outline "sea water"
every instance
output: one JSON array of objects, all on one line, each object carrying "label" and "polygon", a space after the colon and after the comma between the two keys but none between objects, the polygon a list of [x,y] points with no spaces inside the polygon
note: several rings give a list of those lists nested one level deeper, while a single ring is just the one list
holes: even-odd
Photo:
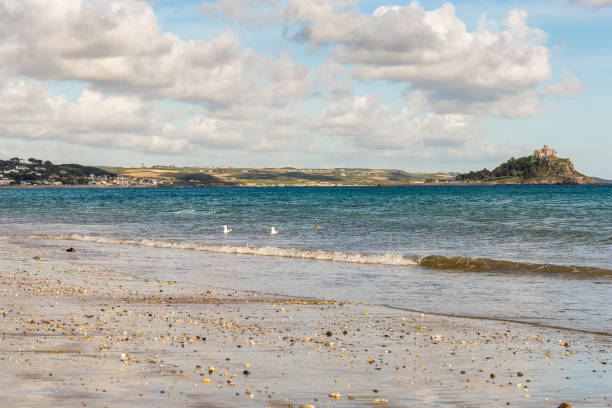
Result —
[{"label": "sea water", "polygon": [[[122,188],[0,189],[0,236],[11,243],[47,249],[47,257],[99,269],[109,269],[135,276],[286,295],[382,304],[397,308],[454,315],[493,318],[610,334],[612,329],[612,187],[602,186],[420,186],[380,188],[352,187],[188,188]],[[69,245],[78,249],[74,254],[63,251]],[[271,225],[280,232],[276,235],[269,234]],[[224,235],[224,223],[233,231]]]}]

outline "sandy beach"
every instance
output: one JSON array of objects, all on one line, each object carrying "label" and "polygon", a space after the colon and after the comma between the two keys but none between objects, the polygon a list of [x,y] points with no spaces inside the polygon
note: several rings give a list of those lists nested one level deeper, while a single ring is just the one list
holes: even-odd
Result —
[{"label": "sandy beach", "polygon": [[609,370],[610,337],[499,321],[439,316],[396,310],[380,306],[303,298],[287,298],[191,285],[187,282],[136,279],[103,268],[93,270],[46,260],[46,250],[22,248],[0,240],[1,277],[0,300],[0,388],[5,406],[107,406],[268,407],[377,406],[400,407],[444,406],[471,407],[514,406],[612,406],[609,396],[612,380]]}]

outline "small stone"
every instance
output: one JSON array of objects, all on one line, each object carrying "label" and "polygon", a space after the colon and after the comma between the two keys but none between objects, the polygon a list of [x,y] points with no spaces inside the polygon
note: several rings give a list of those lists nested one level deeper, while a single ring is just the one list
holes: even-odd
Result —
[{"label": "small stone", "polygon": [[519,371],[518,373],[517,371],[517,376],[519,377],[523,377],[524,374],[523,373]]},{"label": "small stone", "polygon": [[66,248],[66,252],[70,252],[73,253],[77,251],[72,247],[71,247],[67,249]]},{"label": "small stone", "polygon": [[327,336],[330,337],[334,334],[332,332],[328,330],[326,333]]},{"label": "small stone", "polygon": [[329,395],[330,398],[339,399],[341,398],[341,394],[338,392],[333,392],[329,393]]},{"label": "small stone", "polygon": [[249,374],[250,376],[250,371],[249,370],[245,370],[244,369],[243,374],[248,376]]},{"label": "small stone", "polygon": [[494,373],[491,373],[490,376],[491,379],[494,379],[496,377]]},{"label": "small stone", "polygon": [[560,408],[572,408],[570,404],[564,402],[562,403],[557,407]]}]

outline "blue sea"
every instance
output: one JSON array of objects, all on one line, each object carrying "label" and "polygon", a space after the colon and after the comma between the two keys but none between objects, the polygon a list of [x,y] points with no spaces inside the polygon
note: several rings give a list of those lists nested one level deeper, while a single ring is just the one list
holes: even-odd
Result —
[{"label": "blue sea", "polygon": [[[362,302],[431,313],[501,319],[612,335],[612,186],[417,186],[380,188],[350,187],[193,188],[114,188],[0,189],[0,239],[17,245],[45,249],[48,258],[81,266],[112,270],[134,276],[285,295]],[[75,247],[76,253],[66,253],[66,247]],[[233,231],[223,234],[223,224]],[[280,232],[270,235],[272,225]]]}]

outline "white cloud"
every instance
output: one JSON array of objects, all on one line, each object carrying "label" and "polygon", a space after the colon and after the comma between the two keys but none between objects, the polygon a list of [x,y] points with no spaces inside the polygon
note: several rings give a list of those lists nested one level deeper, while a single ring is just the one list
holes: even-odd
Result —
[{"label": "white cloud", "polygon": [[479,119],[468,115],[454,114],[445,114],[441,115],[432,113],[419,114],[406,108],[399,112],[382,105],[374,94],[369,94],[364,96],[349,98],[325,108],[318,122],[319,130],[323,133],[332,136],[340,136],[353,145],[368,149],[392,151],[398,154],[404,154],[408,151],[413,151],[428,146],[448,147],[461,145],[482,135]]},{"label": "white cloud", "polygon": [[67,100],[65,96],[52,96],[47,86],[43,83],[32,81],[6,82],[0,89],[0,134],[4,137],[32,140],[55,140],[92,146],[130,149],[154,152],[178,153],[184,151],[188,144],[187,140],[175,135],[172,124],[157,110],[156,104],[142,102],[138,97],[112,96],[105,97],[96,91],[84,90],[78,99],[72,102]]},{"label": "white cloud", "polygon": [[[487,105],[510,105],[498,101],[515,99],[519,95],[531,92],[550,76],[549,51],[544,45],[546,34],[525,24],[526,12],[517,10],[511,11],[499,30],[495,23],[482,18],[476,32],[468,32],[464,24],[455,14],[453,6],[449,3],[434,11],[426,11],[415,1],[408,6],[378,7],[370,17],[358,13],[349,1],[336,2],[305,0],[291,0],[287,15],[288,21],[302,26],[294,38],[308,42],[314,46],[334,45],[331,55],[334,60],[351,65],[353,74],[357,79],[372,80],[379,79],[410,83],[413,89],[423,90],[435,107],[437,101],[454,101],[454,105],[475,104],[482,113],[507,114],[502,109],[488,110]],[[507,113],[513,117],[515,111]]]},{"label": "white cloud", "polygon": [[349,97],[311,114],[306,114],[298,107],[289,106],[271,109],[265,105],[247,105],[195,114],[182,121],[164,114],[155,102],[146,102],[136,96],[105,96],[94,90],[85,89],[76,100],[70,101],[63,95],[53,96],[44,83],[28,80],[16,82],[7,82],[0,89],[0,134],[7,138],[46,141],[50,140],[97,147],[116,148],[155,153],[184,153],[188,151],[233,150],[247,152],[284,152],[309,150],[314,155],[318,149],[316,139],[329,138],[343,148],[367,151],[371,154],[421,154],[428,149],[459,148],[482,135],[480,119],[465,115],[454,114],[440,115],[431,113],[423,115],[408,109],[396,111],[385,106],[372,94],[361,97]]},{"label": "white cloud", "polygon": [[594,7],[600,7],[611,6],[612,4],[612,0],[572,0],[572,2],[585,4]]},{"label": "white cloud", "polygon": [[227,19],[231,22],[247,26],[261,26],[265,24],[269,24],[278,20],[282,12],[280,1],[273,0],[205,0],[201,5],[202,12],[207,16]]},{"label": "white cloud", "polygon": [[[526,13],[513,10],[501,25],[482,18],[476,31],[468,32],[450,4],[427,12],[417,2],[405,7],[380,7],[370,17],[359,13],[353,1],[290,0],[286,15],[300,30],[296,37],[308,42],[313,49],[330,47],[330,58],[312,69],[283,54],[272,59],[244,46],[240,39],[229,30],[210,40],[187,40],[163,31],[149,2],[138,0],[63,0],[52,5],[42,0],[0,0],[0,136],[28,140],[56,140],[74,144],[162,153],[176,153],[208,151],[264,152],[301,152],[312,155],[335,148],[372,156],[427,156],[433,152],[455,154],[478,151],[475,142],[484,132],[482,122],[485,115],[520,117],[538,114],[540,94],[571,96],[575,78],[537,90],[550,77],[549,50],[543,45],[546,34],[525,24]],[[218,0],[202,4],[203,13],[221,15],[233,22],[258,24],[278,15],[279,2],[271,0]],[[351,75],[367,87],[372,80],[387,80],[405,85],[406,107],[398,111],[382,104],[373,92],[358,97],[352,88]],[[51,94],[44,80],[84,82],[86,89],[74,100]],[[163,110],[163,100],[187,101],[189,113],[182,113],[179,120]]]},{"label": "white cloud", "polygon": [[570,72],[565,70],[563,73],[563,81],[558,83],[552,84],[548,84],[541,92],[543,96],[573,97],[580,95],[584,90],[583,86],[578,79]]},{"label": "white cloud", "polygon": [[0,68],[0,76],[5,78],[25,76],[42,79],[79,80],[87,82],[106,92],[134,93],[154,98],[178,99],[214,106],[250,103],[255,99],[270,98],[264,94],[275,93],[274,105],[283,104],[292,99],[306,96],[312,78],[308,69],[283,56],[277,60],[269,60],[252,50],[244,48],[237,36],[227,32],[210,41],[183,40],[170,33],[161,33],[155,13],[147,2],[135,0],[93,2],[86,0],[66,0],[54,3],[53,8],[45,1],[29,0],[17,1],[0,1],[0,60],[4,61]]},{"label": "white cloud", "polygon": [[490,96],[484,99],[478,94],[474,95],[468,94],[459,96],[456,92],[443,90],[437,91],[418,89],[407,94],[406,103],[414,109],[424,112],[457,113],[478,116],[484,116],[491,115],[510,118],[533,117],[540,112],[540,100],[538,94],[531,89],[509,93],[504,93]]},{"label": "white cloud", "polygon": [[341,99],[353,95],[353,91],[346,68],[340,64],[332,62],[328,62],[324,64],[320,64],[317,68],[317,82],[322,88],[321,96],[328,99]]},{"label": "white cloud", "polygon": [[246,151],[276,151],[299,150],[311,137],[310,131],[313,121],[294,108],[271,108],[266,105],[251,105],[211,111],[191,116],[181,121],[164,113],[156,102],[147,102],[136,96],[105,96],[94,90],[85,89],[76,100],[70,101],[63,95],[53,96],[45,83],[25,79],[25,81],[7,82],[0,87],[0,130],[1,137],[28,140],[50,140],[97,147],[116,148],[148,152],[177,154],[189,151],[214,149],[221,150],[232,149]]},{"label": "white cloud", "polygon": [[269,109],[263,106],[247,106],[224,111],[216,111],[212,114],[203,114],[187,119],[182,128],[182,134],[189,138],[191,143],[207,149],[236,150],[255,152],[267,151],[271,152],[296,151],[303,149],[304,145],[308,145],[313,136],[310,130],[311,119],[296,109],[290,108]]},{"label": "white cloud", "polygon": [[181,132],[194,144],[220,149],[241,149],[254,152],[263,151],[276,151],[325,150],[325,146],[317,148],[317,141],[327,140],[326,145],[333,145],[342,150],[360,151],[369,155],[399,155],[404,154],[421,155],[426,150],[457,149],[483,135],[482,119],[468,115],[456,114],[421,114],[408,109],[394,110],[382,104],[373,93],[362,96],[351,96],[326,106],[320,111],[308,114],[298,107],[288,107],[272,110],[257,106],[243,107],[226,111],[215,111],[213,115],[200,115],[189,119]]}]

